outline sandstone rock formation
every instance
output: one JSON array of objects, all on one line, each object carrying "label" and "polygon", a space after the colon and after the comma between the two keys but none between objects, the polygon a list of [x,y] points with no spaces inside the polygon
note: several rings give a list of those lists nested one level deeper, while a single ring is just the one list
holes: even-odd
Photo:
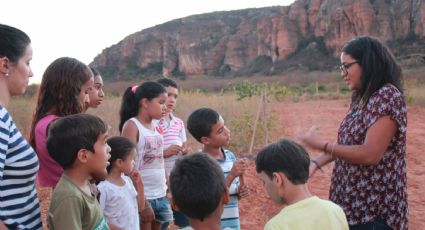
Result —
[{"label": "sandstone rock formation", "polygon": [[[328,59],[334,62],[342,45],[353,37],[361,35],[370,35],[397,46],[408,40],[417,46],[410,51],[403,51],[409,53],[425,49],[425,0],[298,0],[289,6],[260,8],[197,15],[175,20],[132,34],[117,44],[105,49],[92,63],[110,80],[125,79],[153,75],[225,75],[231,73],[249,73],[249,71],[262,71],[266,74],[272,74],[284,70],[291,62],[295,67]],[[325,63],[315,68],[327,68],[329,63]],[[309,53],[317,52],[308,59]]]}]

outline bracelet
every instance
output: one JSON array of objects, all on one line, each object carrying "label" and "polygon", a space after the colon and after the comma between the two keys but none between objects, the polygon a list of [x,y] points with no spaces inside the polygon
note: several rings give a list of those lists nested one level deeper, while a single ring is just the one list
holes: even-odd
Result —
[{"label": "bracelet", "polygon": [[334,157],[334,153],[333,155],[334,151],[334,150],[336,143],[335,141],[332,146],[332,149],[330,154],[333,159]]},{"label": "bracelet", "polygon": [[323,149],[324,153],[327,153],[327,148],[329,143],[327,142],[326,142]]},{"label": "bracelet", "polygon": [[312,163],[316,165],[319,170],[323,172],[323,171],[318,162],[317,161],[312,159],[311,161],[310,159],[311,163]]}]

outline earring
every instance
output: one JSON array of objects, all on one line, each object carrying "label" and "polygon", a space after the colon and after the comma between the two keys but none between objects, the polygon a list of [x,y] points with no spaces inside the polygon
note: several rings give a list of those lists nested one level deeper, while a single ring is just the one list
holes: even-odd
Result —
[{"label": "earring", "polygon": [[9,75],[9,73],[5,73],[5,76],[8,77]]}]

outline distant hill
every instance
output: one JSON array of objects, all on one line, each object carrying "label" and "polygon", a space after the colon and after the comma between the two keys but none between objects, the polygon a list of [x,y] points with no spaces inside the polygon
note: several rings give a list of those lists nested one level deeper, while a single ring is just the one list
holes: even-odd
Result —
[{"label": "distant hill", "polygon": [[340,47],[350,38],[361,35],[370,35],[385,41],[404,65],[410,67],[417,65],[421,56],[425,53],[425,0],[297,0],[290,6],[259,8],[196,15],[174,20],[130,35],[117,44],[105,49],[94,60],[92,64],[100,70],[105,79],[111,81],[146,78],[159,75],[182,77],[192,75],[231,76],[272,75],[296,69],[310,70],[329,70],[337,66]]}]

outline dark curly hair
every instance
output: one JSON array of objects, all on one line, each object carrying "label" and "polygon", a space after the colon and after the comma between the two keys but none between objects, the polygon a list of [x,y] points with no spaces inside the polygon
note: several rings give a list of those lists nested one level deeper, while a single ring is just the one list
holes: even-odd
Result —
[{"label": "dark curly hair", "polygon": [[48,66],[43,75],[41,84],[38,91],[37,102],[32,121],[30,136],[30,143],[35,149],[35,137],[34,133],[35,127],[39,120],[50,113],[61,117],[73,114],[81,113],[83,111],[83,107],[78,100],[79,95],[81,90],[81,86],[93,77],[92,72],[87,65],[74,58],[66,57],[62,57],[57,59]]}]

